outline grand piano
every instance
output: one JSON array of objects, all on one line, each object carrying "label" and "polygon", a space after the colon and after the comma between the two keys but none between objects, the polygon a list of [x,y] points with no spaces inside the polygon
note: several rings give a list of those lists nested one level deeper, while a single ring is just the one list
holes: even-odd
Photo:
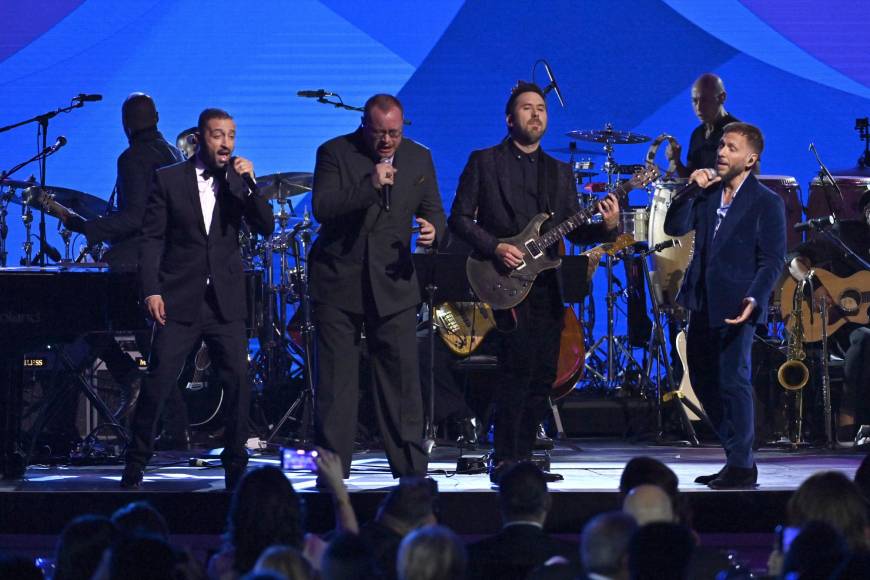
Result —
[{"label": "grand piano", "polygon": [[0,475],[9,478],[19,478],[24,472],[24,455],[20,447],[20,419],[24,353],[71,341],[81,335],[96,332],[136,331],[146,328],[145,318],[139,304],[139,287],[134,273],[110,272],[99,266],[62,266],[0,268]]}]

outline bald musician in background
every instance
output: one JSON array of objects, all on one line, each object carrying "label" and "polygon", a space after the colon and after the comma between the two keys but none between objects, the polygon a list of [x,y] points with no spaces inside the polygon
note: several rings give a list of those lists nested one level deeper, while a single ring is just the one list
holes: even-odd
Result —
[{"label": "bald musician in background", "polygon": [[722,137],[724,128],[728,123],[737,122],[737,118],[727,112],[724,106],[727,96],[722,79],[713,73],[704,73],[693,83],[691,94],[691,99],[694,113],[702,123],[691,133],[685,166],[680,160],[681,146],[676,143],[669,143],[666,152],[667,158],[675,165],[678,176],[685,178],[697,169],[715,168],[719,143]]}]

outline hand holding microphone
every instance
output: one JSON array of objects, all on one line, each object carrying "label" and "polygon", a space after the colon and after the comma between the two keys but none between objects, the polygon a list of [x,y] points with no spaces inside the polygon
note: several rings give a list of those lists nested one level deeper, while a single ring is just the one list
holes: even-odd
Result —
[{"label": "hand holding microphone", "polygon": [[250,190],[251,193],[256,193],[257,189],[257,184],[254,175],[254,167],[252,162],[246,158],[238,157],[233,157],[231,160],[234,171],[241,177]]},{"label": "hand holding microphone", "polygon": [[398,170],[392,164],[392,159],[382,159],[375,167],[371,175],[372,183],[374,187],[382,192],[385,211],[390,211],[391,207],[391,189],[394,184],[395,175]]}]

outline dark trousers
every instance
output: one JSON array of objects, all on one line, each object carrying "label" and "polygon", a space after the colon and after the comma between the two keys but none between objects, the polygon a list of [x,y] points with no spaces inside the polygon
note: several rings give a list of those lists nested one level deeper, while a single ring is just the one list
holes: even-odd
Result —
[{"label": "dark trousers", "polygon": [[349,475],[358,416],[360,348],[361,333],[364,328],[372,369],[372,390],[376,418],[393,476],[426,475],[428,458],[422,446],[423,428],[423,409],[417,357],[416,326],[416,308],[410,308],[386,317],[375,316],[373,307],[368,314],[353,313],[318,302],[313,310],[317,332],[317,360],[318,378],[315,396],[316,418],[316,440],[319,445],[334,451],[341,457],[345,478]]},{"label": "dark trousers", "polygon": [[[114,335],[107,333],[97,333],[86,336],[86,340],[92,350],[105,364],[108,371],[121,389],[126,389],[125,397],[133,397],[135,393],[130,392],[130,386],[140,375],[139,367],[130,355],[125,352],[115,339]],[[184,438],[184,434],[189,428],[189,421],[186,405],[180,388],[170,390],[162,416],[164,430],[170,437],[180,440]],[[136,332],[135,336],[136,342],[142,356],[148,360],[150,350],[151,332]]]},{"label": "dark trousers", "polygon": [[171,391],[177,390],[178,377],[190,352],[202,341],[206,343],[219,381],[224,388],[225,421],[224,448],[221,458],[225,467],[238,468],[247,465],[245,445],[248,434],[248,420],[251,391],[247,375],[247,338],[244,319],[228,322],[221,318],[212,287],[207,292],[197,321],[189,324],[168,320],[165,326],[158,326],[154,336],[148,373],[142,387],[132,425],[132,440],[126,455],[126,463],[144,466],[152,456],[158,418]]},{"label": "dark trousers", "polygon": [[529,458],[532,453],[538,424],[543,420],[549,409],[549,398],[557,372],[560,340],[564,317],[564,305],[560,300],[554,277],[545,273],[534,285],[528,297],[515,308],[517,326],[515,330],[504,334],[498,356],[501,376],[501,383],[494,396],[495,408],[493,461],[497,463],[506,460],[521,460]]},{"label": "dark trousers", "polygon": [[870,392],[870,327],[853,324],[847,324],[838,330],[832,338],[837,344],[844,357],[844,392],[841,407],[846,411],[854,413],[866,410],[866,401]]},{"label": "dark trousers", "polygon": [[687,355],[691,382],[710,420],[717,429],[717,434],[725,450],[728,465],[741,468],[749,468],[753,466],[754,420],[753,391],[751,380],[751,350],[754,328],[752,324],[710,327],[708,314],[704,312],[691,312],[687,340]]}]

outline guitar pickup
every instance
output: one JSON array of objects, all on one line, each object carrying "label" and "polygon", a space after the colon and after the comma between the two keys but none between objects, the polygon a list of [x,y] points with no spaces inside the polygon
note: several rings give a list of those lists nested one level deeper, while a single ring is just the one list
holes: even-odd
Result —
[{"label": "guitar pickup", "polygon": [[535,239],[532,239],[525,242],[525,247],[527,251],[528,251],[532,258],[536,259],[540,257],[543,253]]}]

